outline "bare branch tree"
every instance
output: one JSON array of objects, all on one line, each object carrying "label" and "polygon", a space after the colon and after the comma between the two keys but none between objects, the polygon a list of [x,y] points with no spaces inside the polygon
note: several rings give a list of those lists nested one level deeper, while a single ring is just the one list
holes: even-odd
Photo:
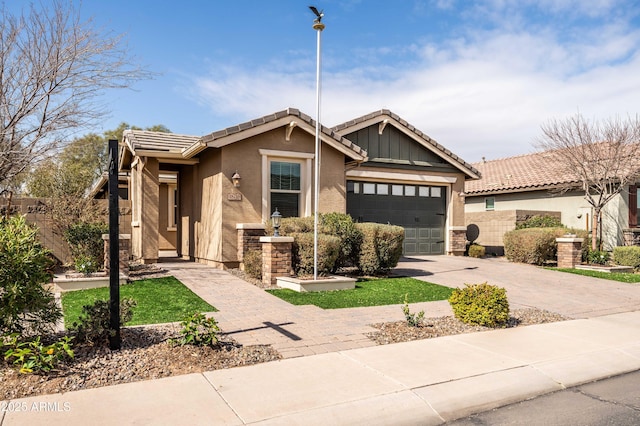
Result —
[{"label": "bare branch tree", "polygon": [[549,166],[562,173],[569,187],[577,182],[582,185],[585,194],[585,198],[594,210],[592,232],[592,250],[597,248],[597,232],[604,206],[612,199],[640,177],[640,121],[638,117],[623,119],[617,118],[600,121],[588,121],[578,114],[564,120],[552,120],[542,126],[543,135],[539,142],[539,147],[546,151],[549,159]]},{"label": "bare branch tree", "polygon": [[49,157],[57,152],[69,139],[71,133],[94,122],[106,113],[98,99],[105,89],[130,87],[133,82],[151,76],[148,72],[131,64],[124,49],[122,36],[96,32],[92,27],[92,21],[81,21],[79,11],[74,9],[71,2],[66,3],[62,1],[56,1],[49,7],[43,6],[39,9],[33,4],[28,12],[17,16],[11,14],[2,5],[0,25],[0,192],[6,189],[14,178],[33,163]]}]

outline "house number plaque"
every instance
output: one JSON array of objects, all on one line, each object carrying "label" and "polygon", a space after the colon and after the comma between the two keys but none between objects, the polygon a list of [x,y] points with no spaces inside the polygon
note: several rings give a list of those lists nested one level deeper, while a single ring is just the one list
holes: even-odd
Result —
[{"label": "house number plaque", "polygon": [[229,193],[228,196],[228,200],[231,201],[242,201],[242,194],[240,193]]}]

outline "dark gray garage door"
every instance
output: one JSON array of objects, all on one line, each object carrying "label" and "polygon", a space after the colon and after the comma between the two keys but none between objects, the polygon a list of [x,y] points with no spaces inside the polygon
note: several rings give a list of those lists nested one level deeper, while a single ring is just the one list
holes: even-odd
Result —
[{"label": "dark gray garage door", "polygon": [[347,211],[355,221],[385,223],[402,226],[405,230],[404,255],[431,254],[444,254],[446,207],[446,187],[394,184],[369,182],[347,181]]}]

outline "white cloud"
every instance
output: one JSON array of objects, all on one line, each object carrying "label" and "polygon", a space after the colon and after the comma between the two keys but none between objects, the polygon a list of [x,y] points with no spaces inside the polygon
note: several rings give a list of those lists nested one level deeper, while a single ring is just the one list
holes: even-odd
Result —
[{"label": "white cloud", "polygon": [[[394,51],[401,52],[403,60],[381,65],[362,63],[357,67],[339,70],[325,64],[322,95],[322,122],[334,125],[381,108],[390,109],[468,161],[479,161],[483,155],[489,159],[532,152],[532,142],[540,133],[540,125],[551,118],[560,118],[580,111],[586,117],[606,118],[615,115],[635,114],[640,93],[640,49],[640,33],[625,26],[623,22],[617,21],[574,34],[561,34],[552,27],[536,27],[536,31],[507,31],[501,30],[479,31],[437,44],[433,42],[411,45]],[[228,117],[232,124],[294,106],[313,116],[315,112],[315,75],[301,67],[280,67],[275,62],[262,69],[231,67],[217,69],[215,73],[195,78],[192,96],[210,107],[215,114]],[[588,2],[595,11],[609,10],[612,2]],[[567,9],[578,6],[578,2],[568,0],[554,7]],[[390,54],[390,47],[379,47],[378,53]],[[328,62],[337,67],[339,62],[333,58]],[[504,8],[511,2],[502,1]]]}]

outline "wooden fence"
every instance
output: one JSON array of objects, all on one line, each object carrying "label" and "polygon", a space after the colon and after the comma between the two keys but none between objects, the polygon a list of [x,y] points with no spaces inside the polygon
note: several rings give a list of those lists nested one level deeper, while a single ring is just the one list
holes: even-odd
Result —
[{"label": "wooden fence", "polygon": [[[26,221],[37,226],[39,231],[39,235],[43,246],[50,250],[55,257],[63,263],[69,263],[71,259],[69,248],[62,235],[55,231],[50,214],[48,214],[47,203],[47,199],[43,198],[12,198],[9,215],[21,214],[26,216]],[[122,234],[130,234],[131,230],[131,204],[129,200],[119,200],[120,226],[119,232]],[[0,197],[0,215],[6,215],[7,209],[7,200]],[[108,207],[108,200],[94,200],[95,203],[103,204],[106,212]],[[108,224],[108,218],[105,214],[104,221]]]}]

